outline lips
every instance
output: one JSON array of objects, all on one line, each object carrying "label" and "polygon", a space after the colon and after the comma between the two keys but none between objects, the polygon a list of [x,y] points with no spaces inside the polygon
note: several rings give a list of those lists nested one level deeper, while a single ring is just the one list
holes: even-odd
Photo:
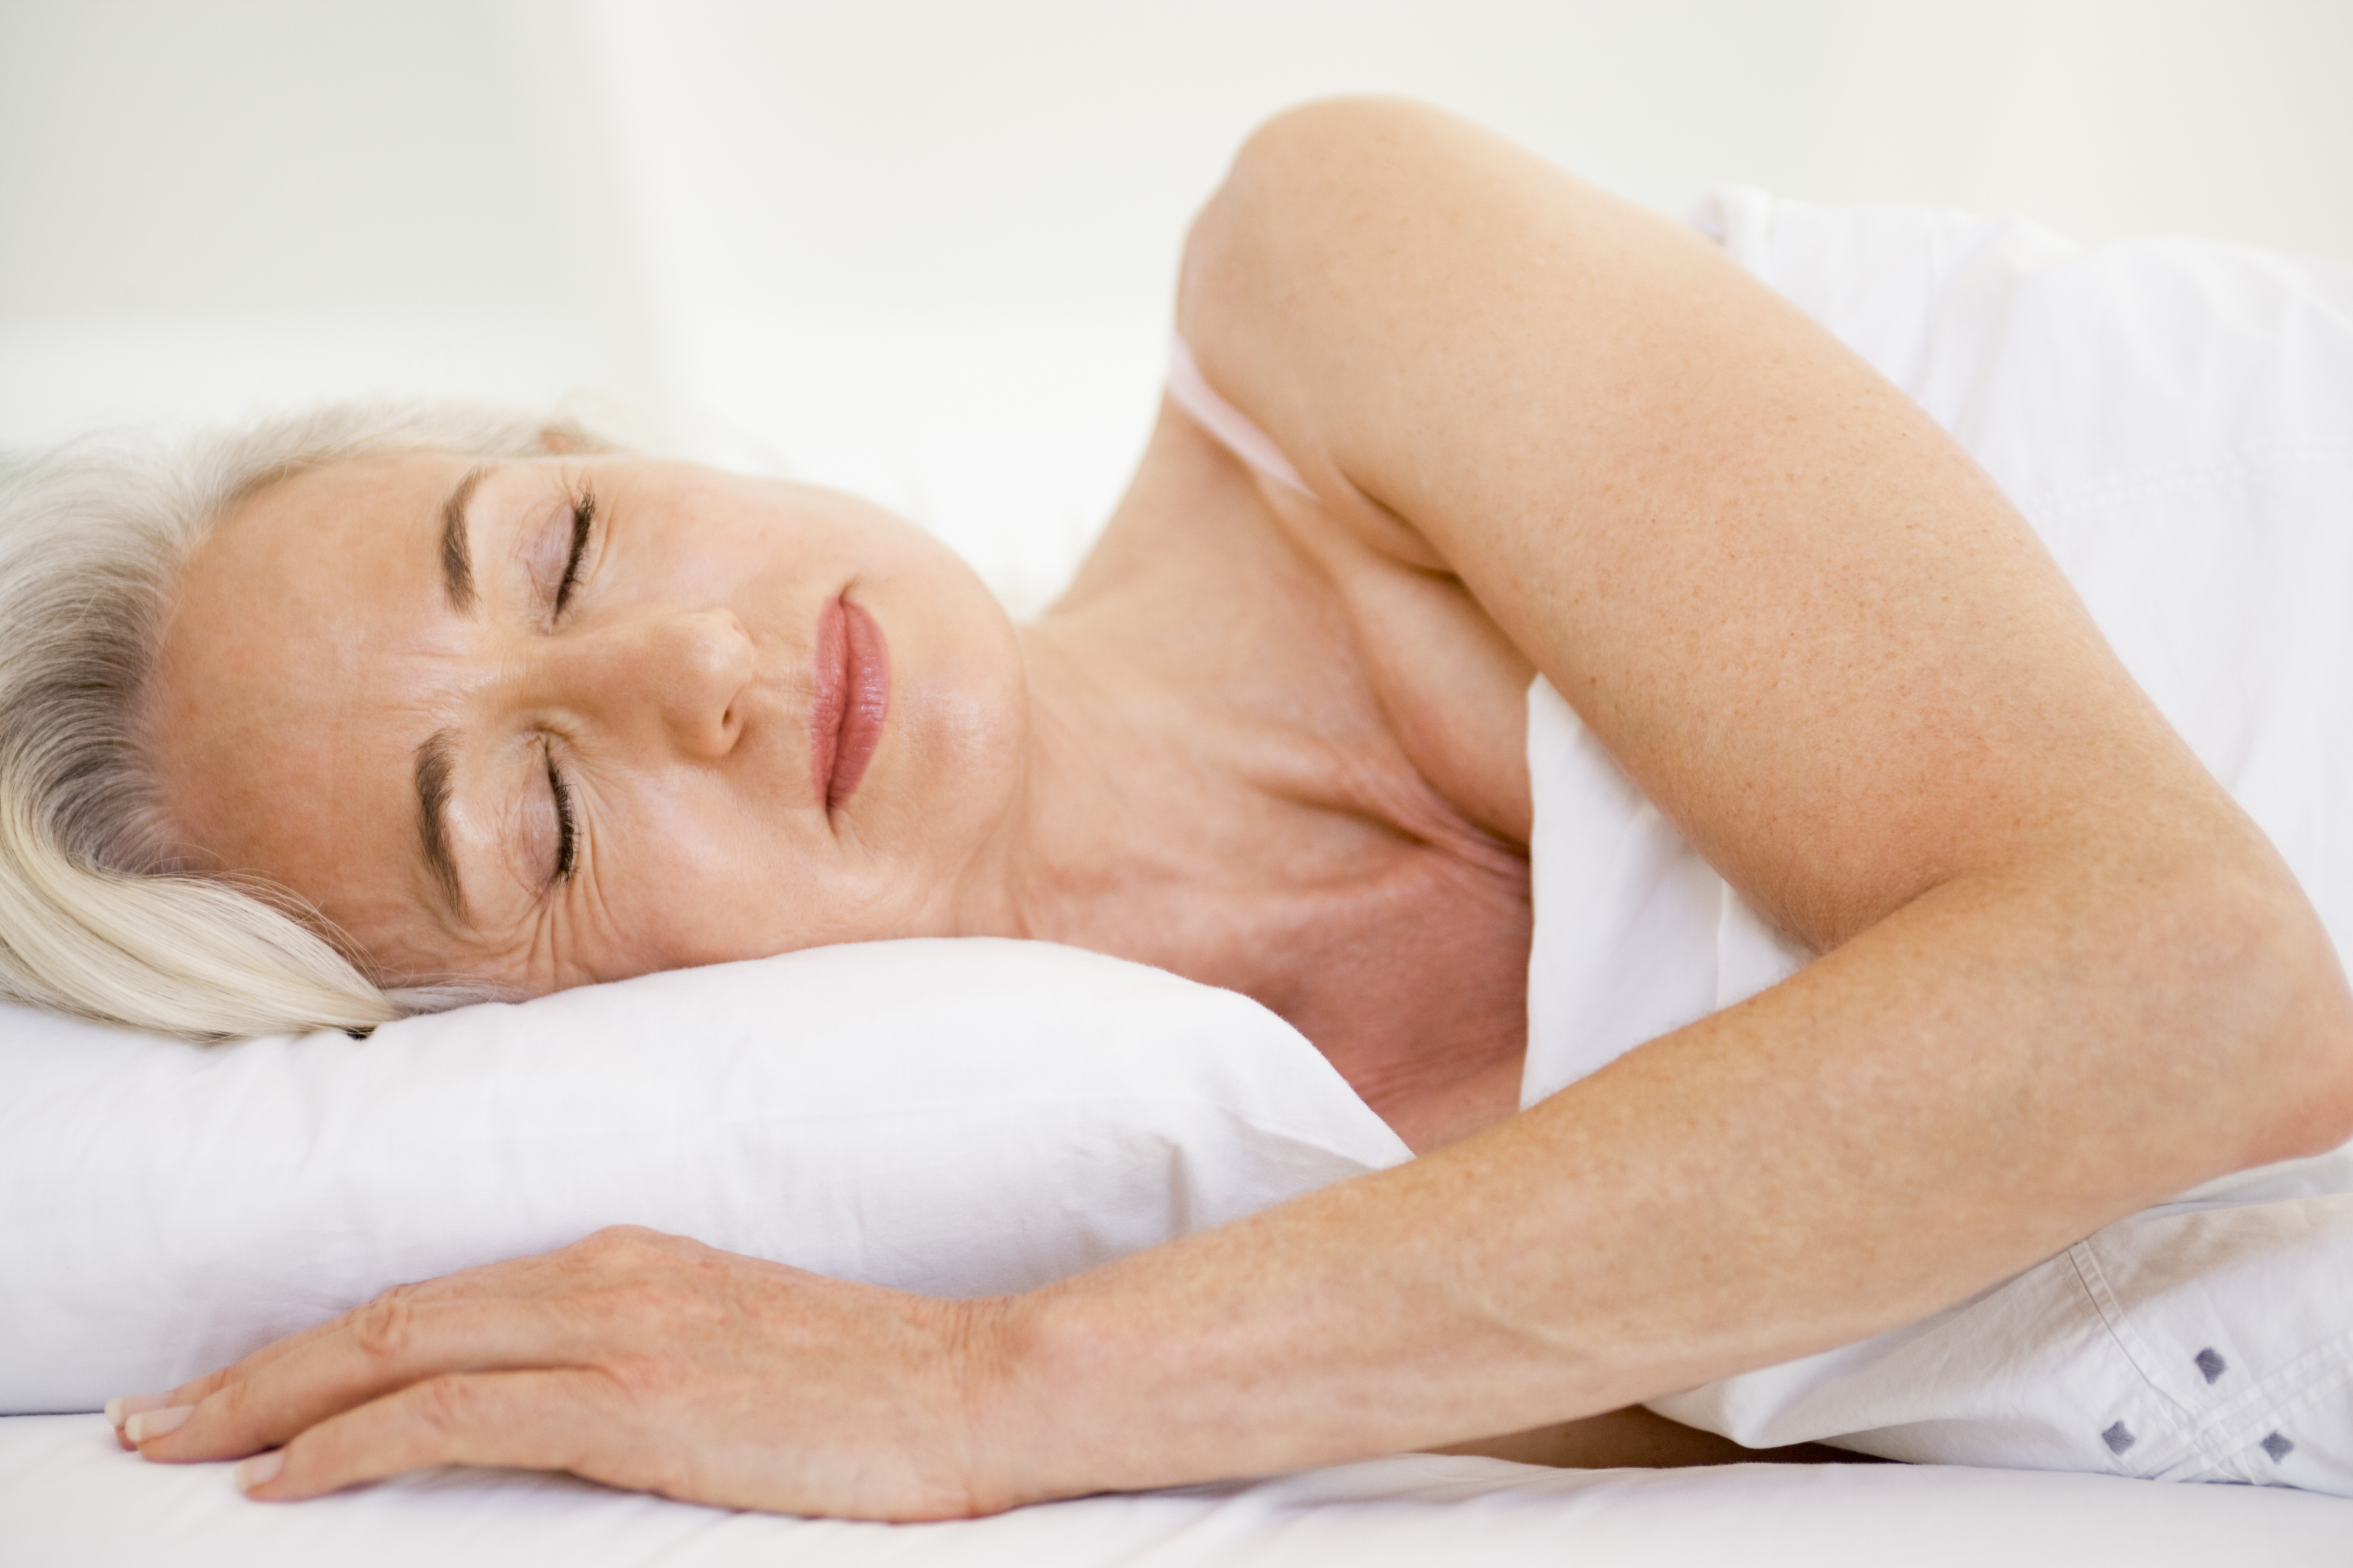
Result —
[{"label": "lips", "polygon": [[881,628],[868,611],[839,597],[822,610],[817,626],[815,656],[816,696],[810,714],[812,791],[830,813],[849,799],[856,790],[872,759],[882,732],[889,702],[888,651]]}]

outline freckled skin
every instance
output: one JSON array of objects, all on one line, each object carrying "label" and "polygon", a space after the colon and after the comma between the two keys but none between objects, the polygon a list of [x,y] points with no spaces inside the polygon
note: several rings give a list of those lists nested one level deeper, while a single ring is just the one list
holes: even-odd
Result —
[{"label": "freckled skin", "polygon": [[[595,826],[564,914],[528,912],[526,871],[476,868],[498,963],[547,984],[652,957],[631,923],[657,907],[696,942],[739,920],[787,942],[936,918],[942,929],[1053,935],[1242,988],[1287,1011],[1425,1154],[1020,1297],[950,1302],[846,1284],[633,1232],[412,1288],[175,1392],[195,1415],[139,1448],[165,1461],[284,1453],[254,1496],[285,1500],[448,1460],[554,1467],[721,1504],[903,1519],[1262,1473],[1545,1426],[1509,1452],[1638,1457],[1647,1437],[1558,1425],[1867,1336],[1962,1300],[2116,1218],[2226,1172],[2335,1147],[2353,1130],[2353,1005],[2327,936],[2279,858],[2137,690],[2022,519],[1917,407],[1706,244],[1436,110],[1347,100],[1288,112],[1253,136],[1189,237],[1177,320],[1207,383],[1267,433],[1314,494],[1276,497],[1167,412],[1130,492],[1065,602],[1018,638],[913,563],[871,565],[875,608],[919,721],[888,735],[832,853],[793,810],[725,783],[769,724],[749,698],[740,735],[711,694],[789,637],[730,587],[764,557],[676,555],[632,589],[699,616],[605,666],[625,705],[532,696],[579,745],[587,811],[642,805],[642,826]],[[165,654],[160,734],[189,836],[226,861],[272,869],[370,938],[466,959],[395,865],[399,769],[419,730],[536,692],[563,629],[450,651],[427,622],[431,564],[287,565],[367,498],[356,468],[291,508],[276,542],[197,563]],[[1822,956],[1781,985],[1651,1041],[1525,1111],[1510,1114],[1528,809],[1519,701],[1540,669],[1650,797],[1750,902]],[[518,780],[453,815],[470,852],[530,823],[530,742],[487,721],[478,775]],[[626,868],[670,840],[749,868],[676,897]],[[780,573],[867,578],[862,550],[808,520]],[[782,493],[680,479],[697,522],[773,515]],[[400,492],[427,530],[448,464]],[[388,621],[332,608],[406,583]],[[407,672],[353,702],[376,665]]]}]

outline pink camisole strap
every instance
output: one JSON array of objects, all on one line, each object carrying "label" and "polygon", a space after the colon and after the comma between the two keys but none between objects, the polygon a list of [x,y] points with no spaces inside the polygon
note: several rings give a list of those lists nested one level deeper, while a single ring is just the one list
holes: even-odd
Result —
[{"label": "pink camisole strap", "polygon": [[1249,418],[1213,390],[1202,377],[1187,344],[1179,337],[1172,335],[1167,388],[1172,400],[1244,464],[1276,482],[1313,500],[1313,493],[1271,438]]}]

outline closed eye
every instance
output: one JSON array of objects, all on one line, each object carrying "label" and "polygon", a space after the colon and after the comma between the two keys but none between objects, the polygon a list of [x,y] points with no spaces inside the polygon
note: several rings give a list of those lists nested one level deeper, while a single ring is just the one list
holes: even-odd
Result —
[{"label": "closed eye", "polygon": [[577,845],[576,826],[571,793],[553,757],[552,752],[544,752],[546,773],[555,810],[558,832],[555,861],[552,881],[568,881],[574,877],[577,863]]},{"label": "closed eye", "polygon": [[554,598],[554,615],[560,616],[579,583],[582,565],[593,530],[596,515],[596,504],[593,493],[584,486],[574,497],[572,538],[566,562]]}]

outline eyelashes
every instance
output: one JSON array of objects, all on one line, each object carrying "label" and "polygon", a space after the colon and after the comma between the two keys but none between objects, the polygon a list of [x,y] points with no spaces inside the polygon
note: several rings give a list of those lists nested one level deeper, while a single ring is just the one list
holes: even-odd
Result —
[{"label": "eyelashes", "polygon": [[582,564],[593,532],[596,517],[596,501],[593,492],[584,484],[572,494],[573,528],[570,546],[565,567],[554,597],[553,613],[560,616],[579,584]]},{"label": "eyelashes", "polygon": [[570,789],[554,763],[551,751],[543,751],[546,773],[555,809],[558,835],[554,880],[569,881],[575,872],[577,862],[577,837],[575,818]]},{"label": "eyelashes", "polygon": [[[584,560],[594,531],[596,511],[595,494],[584,482],[571,492],[572,532],[566,561],[553,598],[552,617],[560,618],[580,583]],[[577,824],[571,790],[556,765],[551,747],[543,746],[545,771],[555,811],[558,836],[553,881],[565,882],[572,880],[577,867]]]}]

